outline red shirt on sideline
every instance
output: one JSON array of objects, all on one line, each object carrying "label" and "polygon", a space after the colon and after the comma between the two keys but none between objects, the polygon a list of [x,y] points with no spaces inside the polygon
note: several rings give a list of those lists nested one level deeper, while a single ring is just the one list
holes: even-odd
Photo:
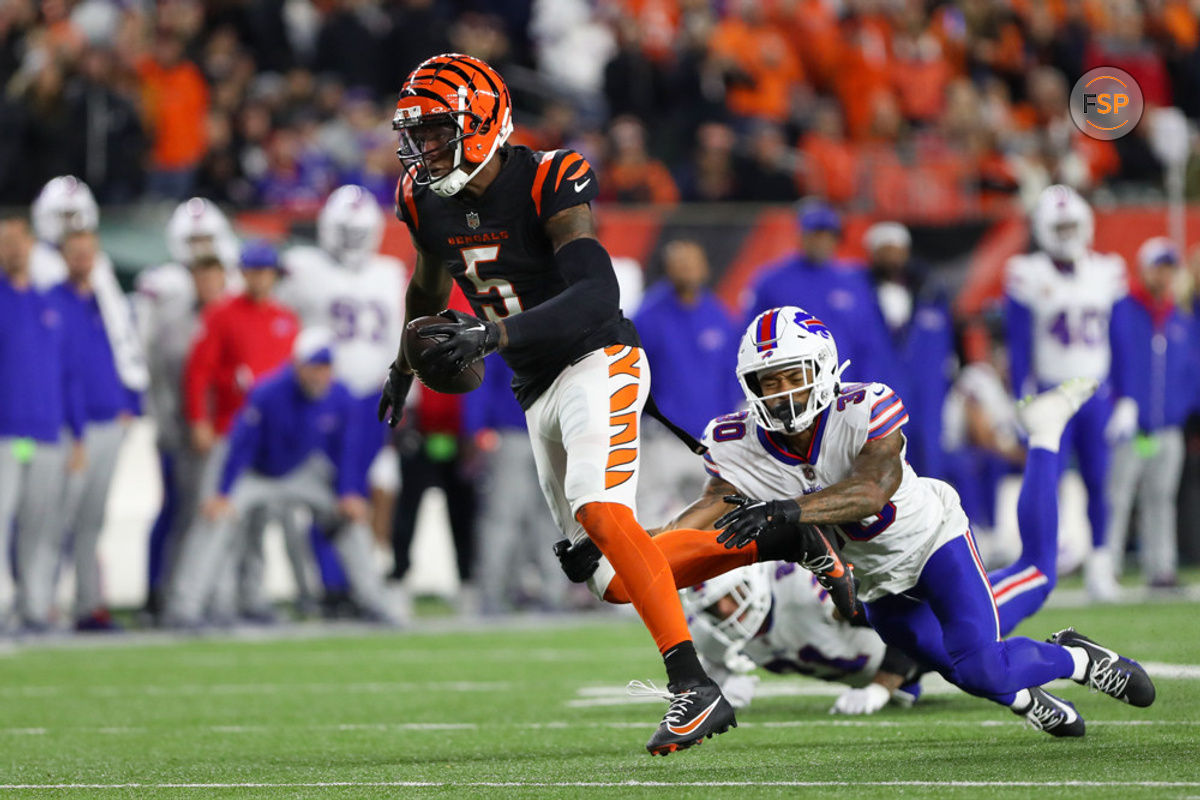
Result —
[{"label": "red shirt on sideline", "polygon": [[290,357],[294,340],[299,330],[298,320],[291,311],[272,300],[256,301],[243,294],[215,304],[206,309],[186,363],[184,378],[185,415],[192,424],[210,419],[217,433],[223,435],[228,432],[234,415],[241,407],[250,389],[258,378],[285,363]]}]

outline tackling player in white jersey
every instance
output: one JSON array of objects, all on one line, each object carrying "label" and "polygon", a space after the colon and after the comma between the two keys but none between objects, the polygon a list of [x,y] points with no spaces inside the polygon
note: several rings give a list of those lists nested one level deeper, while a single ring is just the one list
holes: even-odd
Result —
[{"label": "tackling player in white jersey", "polygon": [[[867,619],[882,639],[966,691],[1006,706],[1054,736],[1083,736],[1084,722],[1073,706],[1040,688],[1054,679],[1069,678],[1137,706],[1153,703],[1154,686],[1139,665],[1067,628],[1041,643],[1024,637],[1002,638],[1004,623],[954,489],[944,482],[918,477],[904,459],[907,415],[901,399],[884,384],[841,384],[836,344],[826,325],[800,308],[770,308],[751,323],[739,350],[737,371],[751,410],[713,420],[706,435],[710,481],[704,495],[671,524],[686,529],[662,533],[700,540],[718,528],[715,541],[735,550],[788,534],[805,539],[812,526],[830,526],[846,559],[854,564]],[[1066,422],[1095,389],[1095,382],[1069,381],[1022,407],[1021,420],[1030,435],[1030,457],[1052,464]],[[708,554],[708,575],[684,583],[673,560],[677,584],[691,585],[730,569],[727,563]],[[1006,586],[1031,587],[1042,580],[1028,569],[1006,579]],[[607,596],[612,571],[600,562],[591,580]]]},{"label": "tackling player in white jersey", "polygon": [[1125,262],[1118,254],[1100,254],[1091,249],[1094,230],[1093,211],[1073,189],[1057,184],[1042,191],[1032,215],[1032,229],[1039,252],[1012,257],[1005,268],[1005,316],[1013,390],[1017,395],[1044,390],[1074,377],[1100,381],[1100,388],[1066,428],[1060,471],[1073,451],[1088,494],[1088,517],[1092,530],[1093,551],[1086,564],[1086,584],[1095,599],[1110,599],[1117,593],[1110,555],[1103,546],[1108,514],[1105,486],[1111,449],[1105,435],[1112,409],[1112,395],[1108,380],[1111,360],[1109,322],[1114,304],[1128,292]]},{"label": "tackling player in white jersey", "polygon": [[358,185],[345,185],[332,192],[317,219],[318,246],[297,246],[285,252],[282,259],[286,276],[277,293],[278,299],[297,313],[304,327],[329,328],[336,336],[334,378],[349,389],[361,411],[358,415],[365,468],[369,467],[369,476],[375,509],[376,535],[381,536],[379,525],[386,525],[399,483],[398,459],[392,447],[385,447],[386,430],[376,416],[381,390],[379,377],[395,357],[395,345],[402,333],[406,267],[401,260],[379,253],[386,220],[374,196]]}]

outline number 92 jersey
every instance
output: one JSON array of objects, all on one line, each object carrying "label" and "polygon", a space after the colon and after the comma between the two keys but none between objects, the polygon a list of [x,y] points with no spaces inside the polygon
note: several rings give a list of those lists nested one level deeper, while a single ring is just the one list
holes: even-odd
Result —
[{"label": "number 92 jersey", "polygon": [[[856,459],[866,444],[897,432],[909,419],[901,398],[882,383],[843,383],[834,402],[816,417],[810,449],[805,455],[794,454],[777,434],[759,427],[745,411],[713,419],[706,430],[704,440],[709,449],[704,458],[708,473],[729,483],[742,493],[759,500],[792,498],[817,492],[849,478]],[[853,563],[860,582],[859,597],[866,602],[913,587],[926,561],[941,545],[966,532],[969,524],[954,489],[941,481],[919,477],[904,460],[902,483],[881,511],[861,521],[832,526],[844,557]]]},{"label": "number 92 jersey", "polygon": [[1028,309],[1032,318],[1032,370],[1038,383],[1043,386],[1055,385],[1071,378],[1084,377],[1104,381],[1108,376],[1111,359],[1108,330],[1112,306],[1127,293],[1127,275],[1124,260],[1116,254],[1102,254],[1089,251],[1069,270],[1060,270],[1048,255],[1041,252],[1013,257],[1007,262],[1005,272],[1005,292],[1010,298]]},{"label": "number 92 jersey", "polygon": [[[401,175],[396,194],[397,215],[406,223],[415,242],[424,252],[433,256],[449,271],[479,317],[496,321],[527,311],[562,293],[568,286],[555,262],[552,246],[543,224],[561,210],[591,202],[597,195],[597,179],[586,158],[570,150],[535,152],[524,146],[507,146],[500,151],[501,170],[480,198],[470,198],[465,191],[444,199],[425,186],[416,186],[410,174]],[[589,352],[611,344],[639,345],[635,330],[614,301],[610,316],[597,328],[555,331],[551,338],[534,346],[507,348],[501,353],[514,372],[513,390],[526,410],[568,364]]]}]

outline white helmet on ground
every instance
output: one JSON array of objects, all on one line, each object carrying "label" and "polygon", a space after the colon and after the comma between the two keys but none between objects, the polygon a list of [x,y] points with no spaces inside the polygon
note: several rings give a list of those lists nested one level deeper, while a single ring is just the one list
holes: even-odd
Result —
[{"label": "white helmet on ground", "polygon": [[199,197],[193,197],[176,207],[167,225],[166,238],[169,253],[174,262],[187,266],[200,256],[213,255],[220,259],[227,268],[237,267],[239,255],[239,245],[228,220],[220,209],[209,200]]},{"label": "white helmet on ground", "polygon": [[99,210],[95,198],[87,185],[72,175],[54,177],[43,188],[32,205],[32,222],[37,238],[57,246],[68,232],[79,230],[95,231],[99,222]]},{"label": "white helmet on ground", "polygon": [[356,269],[378,252],[382,240],[385,218],[374,196],[359,185],[344,185],[335,190],[328,198],[318,217],[317,224],[318,244],[342,265]]},{"label": "white helmet on ground", "polygon": [[1064,261],[1073,261],[1081,258],[1092,244],[1094,232],[1094,219],[1092,209],[1074,189],[1057,183],[1047,188],[1039,195],[1033,214],[1032,223],[1034,239],[1039,247],[1053,259]]},{"label": "white helmet on ground", "polygon": [[[772,602],[769,575],[770,564],[758,563],[730,571],[697,585],[681,591],[681,600],[690,623],[699,620],[706,624],[714,637],[725,649],[725,661],[727,665],[737,662],[740,651],[759,632],[767,618]],[[732,601],[724,610],[718,604],[726,596]]]},{"label": "white helmet on ground", "polygon": [[[839,365],[836,344],[832,334],[819,319],[799,307],[785,306],[764,311],[751,323],[743,337],[738,351],[737,376],[757,422],[766,429],[788,433],[797,433],[809,427],[820,413],[832,403],[837,393],[840,376],[849,362]],[[776,372],[785,369],[802,369],[808,371],[804,385],[771,395],[763,395],[758,375],[765,372]],[[799,405],[794,394],[810,389],[807,401]]]}]

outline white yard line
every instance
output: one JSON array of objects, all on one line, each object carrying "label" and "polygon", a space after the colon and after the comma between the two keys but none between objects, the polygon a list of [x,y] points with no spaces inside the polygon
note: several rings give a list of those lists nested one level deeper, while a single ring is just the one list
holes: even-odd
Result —
[{"label": "white yard line", "polygon": [[[191,730],[227,734],[275,734],[286,731],[378,732],[382,733],[499,730],[555,730],[588,728],[595,729],[652,729],[654,720],[603,722],[559,721],[522,723],[426,722],[394,723],[337,723],[292,725],[270,724],[196,725]],[[1020,720],[991,719],[987,720],[832,718],[739,722],[739,728],[753,729],[808,728],[818,727],[837,728],[902,728],[957,727],[974,728],[1019,727],[1025,724]],[[153,728],[132,726],[72,727],[51,728],[42,727],[0,727],[0,736],[41,736],[50,734],[95,735],[134,735],[155,733]],[[1088,726],[1123,727],[1200,727],[1200,720],[1089,720]]]},{"label": "white yard line", "polygon": [[172,789],[190,788],[201,789],[252,788],[353,788],[357,787],[404,788],[621,788],[642,787],[665,788],[717,788],[790,787],[802,788],[861,787],[1038,788],[1157,788],[1172,789],[1200,787],[1200,782],[1186,781],[867,781],[858,782],[836,781],[649,781],[628,780],[616,782],[590,781],[357,781],[298,782],[127,783],[0,784],[0,790],[87,789]]}]

